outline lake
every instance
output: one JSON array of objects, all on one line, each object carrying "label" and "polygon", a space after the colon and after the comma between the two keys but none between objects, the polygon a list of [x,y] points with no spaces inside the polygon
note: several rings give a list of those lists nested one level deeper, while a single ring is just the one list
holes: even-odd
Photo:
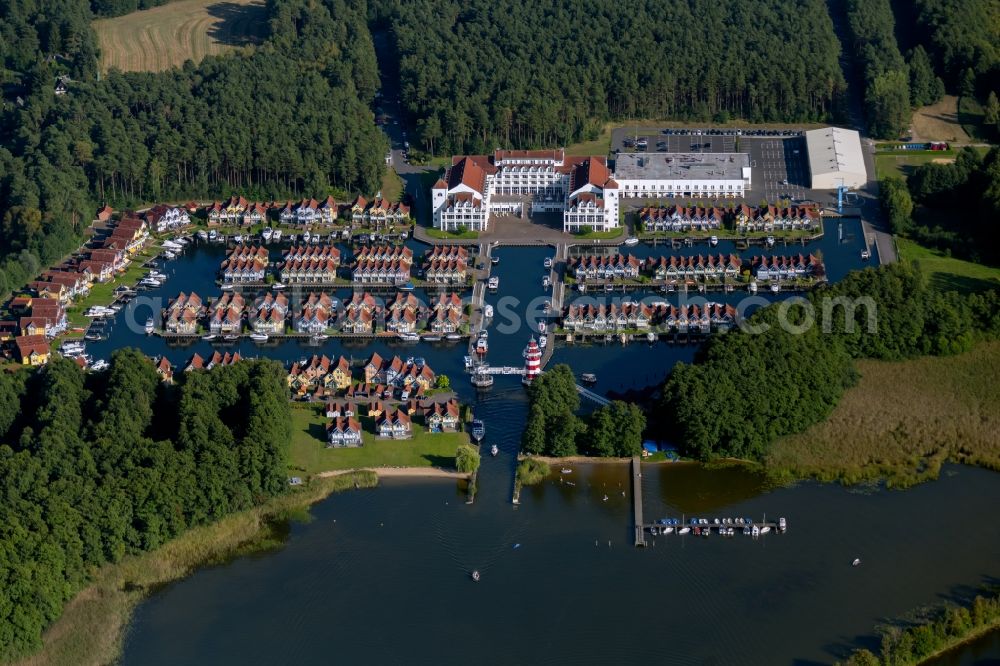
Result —
[{"label": "lake", "polygon": [[[904,492],[808,483],[773,490],[758,476],[739,469],[708,470],[694,465],[645,466],[643,496],[646,517],[786,516],[790,532],[757,540],[658,536],[645,550],[632,547],[629,471],[625,465],[579,465],[523,492],[519,508],[510,504],[514,466],[528,403],[517,376],[499,376],[490,392],[474,392],[461,371],[465,344],[346,343],[332,339],[317,347],[293,341],[257,346],[245,341],[228,349],[289,362],[309,353],[423,356],[436,372],[449,374],[459,394],[487,424],[486,445],[498,444],[500,456],[484,458],[476,504],[466,506],[461,485],[447,481],[385,479],[379,488],[338,494],[315,506],[311,523],[290,525],[288,543],[278,551],[204,569],[154,595],[138,608],[125,640],[124,664],[429,663],[609,663],[651,661],[681,664],[812,664],[833,662],[858,646],[877,647],[874,625],[928,603],[965,598],[997,571],[1000,554],[1000,521],[982,521],[983,507],[1000,505],[1000,477],[990,471],[947,466],[940,480]],[[639,390],[660,383],[676,361],[691,361],[695,345],[658,344],[558,346],[552,359],[598,375],[597,392]],[[496,320],[491,331],[489,361],[494,365],[522,365],[521,354],[536,320],[546,248],[502,248],[496,251],[501,288],[488,302],[515,295],[521,300],[508,309],[527,327]],[[127,344],[182,365],[195,351],[207,357],[215,347],[199,340],[181,347],[128,329],[124,316],[144,323],[150,309],[137,302],[120,314],[112,340],[87,346],[97,358]],[[221,248],[197,248],[167,265],[168,283],[148,296],[165,300],[184,290],[214,297],[220,291],[211,281],[222,257]],[[842,241],[835,228],[808,250],[822,250],[831,280],[860,265],[860,224],[848,219]],[[652,257],[669,249],[640,246],[631,253]],[[478,585],[469,578],[473,568],[483,572]]]}]

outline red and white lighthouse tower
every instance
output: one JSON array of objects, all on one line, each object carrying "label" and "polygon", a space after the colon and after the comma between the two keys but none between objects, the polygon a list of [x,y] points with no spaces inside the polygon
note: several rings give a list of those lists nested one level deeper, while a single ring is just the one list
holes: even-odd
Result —
[{"label": "red and white lighthouse tower", "polygon": [[541,373],[541,359],[542,353],[533,335],[523,353],[525,360],[525,371],[523,379],[523,383],[527,385],[531,383]]}]

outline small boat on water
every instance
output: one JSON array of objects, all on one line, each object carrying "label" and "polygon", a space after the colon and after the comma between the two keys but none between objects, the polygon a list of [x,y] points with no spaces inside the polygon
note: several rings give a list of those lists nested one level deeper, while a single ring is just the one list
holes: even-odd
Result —
[{"label": "small boat on water", "polygon": [[597,382],[596,374],[592,373],[581,373],[581,379],[584,383],[588,383],[592,384]]},{"label": "small boat on water", "polygon": [[865,249],[861,251],[861,259],[866,261],[870,259],[871,255],[871,254],[870,250],[866,249]]},{"label": "small boat on water", "polygon": [[442,336],[437,334],[426,334],[421,337],[421,339],[426,342],[439,342],[442,340]]},{"label": "small boat on water", "polygon": [[471,576],[473,581],[478,583],[481,579],[481,575],[479,571],[477,570],[473,570]]},{"label": "small boat on water", "polygon": [[852,562],[852,567],[856,567],[860,566],[861,562],[861,558],[855,558]]},{"label": "small boat on water", "polygon": [[539,338],[538,342],[539,346],[540,349],[544,349],[547,347],[547,343],[548,337],[544,335],[543,335]]},{"label": "small boat on water", "polygon": [[768,247],[770,247],[774,246],[776,241],[774,236],[768,235],[770,236],[767,236],[765,241]]},{"label": "small boat on water", "polygon": [[538,320],[537,325],[539,333],[540,333],[544,334],[546,329],[546,322],[543,320]]},{"label": "small boat on water", "polygon": [[491,260],[492,265],[498,265],[500,262],[500,258],[498,257],[492,257]]},{"label": "small boat on water", "polygon": [[236,286],[232,284],[223,284],[220,288],[225,291],[233,290]]},{"label": "small boat on water", "polygon": [[208,233],[204,230],[199,230],[196,234],[196,235],[199,239],[203,241],[207,241],[208,239]]},{"label": "small boat on water", "polygon": [[491,456],[495,457],[498,455],[499,451],[498,446],[494,443],[491,447]]},{"label": "small boat on water", "polygon": [[495,381],[493,375],[482,372],[475,372],[471,378],[471,383],[477,388],[487,388],[492,387]]},{"label": "small boat on water", "polygon": [[445,336],[446,340],[453,341],[457,341],[462,339],[462,338],[461,334],[457,333],[450,333]]},{"label": "small boat on water", "polygon": [[90,369],[94,371],[102,371],[108,369],[109,365],[108,361],[103,359],[99,359],[90,365]]},{"label": "small boat on water", "polygon": [[756,294],[758,290],[758,286],[756,282],[757,281],[751,281],[748,286],[748,291],[752,294]]},{"label": "small boat on water", "polygon": [[550,269],[552,265],[552,259],[548,257],[544,259],[543,266],[546,269]]},{"label": "small boat on water", "polygon": [[328,340],[330,336],[326,334],[322,333],[316,333],[311,336],[310,340],[314,342],[322,342]]},{"label": "small boat on water", "polygon": [[691,532],[691,528],[686,526],[679,528],[677,531],[678,534],[683,535],[689,534]]},{"label": "small boat on water", "polygon": [[145,323],[144,329],[146,334],[149,335],[153,333],[155,329],[155,323],[153,318],[149,317]]},{"label": "small boat on water", "polygon": [[670,534],[674,531],[674,527],[668,526],[663,526],[660,530],[661,534],[666,535],[666,534]]},{"label": "small boat on water", "polygon": [[208,334],[201,337],[202,341],[208,341],[210,342],[215,340],[218,336],[214,334]]},{"label": "small boat on water", "polygon": [[714,247],[718,245],[719,241],[719,237],[715,235],[711,235],[713,236],[710,236],[709,241],[710,246]]},{"label": "small boat on water", "polygon": [[772,283],[770,287],[771,292],[774,293],[780,293],[781,289],[781,287],[779,283]]},{"label": "small boat on water", "polygon": [[262,333],[254,332],[249,335],[251,340],[257,343],[264,343],[268,341],[269,337],[267,333]]},{"label": "small boat on water", "polygon": [[787,522],[784,517],[780,517],[778,524],[778,529],[781,533],[785,533],[787,530]]},{"label": "small boat on water", "polygon": [[651,331],[649,333],[648,331],[646,336],[648,342],[652,343],[656,341],[656,333],[655,333]]},{"label": "small boat on water", "polygon": [[492,318],[494,314],[494,310],[492,305],[486,304],[484,307],[483,314],[484,318],[488,319]]},{"label": "small boat on water", "polygon": [[482,337],[477,340],[476,347],[476,352],[480,354],[486,354],[488,351],[488,343],[486,338]]},{"label": "small boat on water", "polygon": [[208,239],[213,242],[217,240],[219,235],[217,231],[218,230],[212,229],[208,231]]},{"label": "small boat on water", "polygon": [[573,470],[571,468],[567,468],[565,467],[561,469],[561,473],[564,474],[568,474],[572,473]]},{"label": "small boat on water", "polygon": [[419,334],[412,332],[405,332],[397,334],[401,341],[408,342],[419,342],[420,338]]},{"label": "small boat on water", "polygon": [[310,231],[307,230],[303,233],[302,238],[304,243],[309,243],[311,239],[311,235]]},{"label": "small boat on water", "polygon": [[765,526],[760,527],[760,534],[766,534],[770,532],[771,531],[771,527],[767,525],[763,525]]},{"label": "small boat on water", "polygon": [[474,419],[471,423],[471,432],[470,432],[472,439],[478,443],[485,437],[485,425],[483,421],[479,419]]},{"label": "small boat on water", "polygon": [[244,242],[244,238],[243,235],[235,235],[233,239],[234,243],[238,244],[242,244]]},{"label": "small boat on water", "polygon": [[234,342],[239,340],[240,336],[237,334],[228,334],[223,337],[223,341],[230,342]]},{"label": "small boat on water", "polygon": [[408,282],[398,287],[399,291],[407,292],[411,292],[415,289],[415,285],[411,282]]},{"label": "small boat on water", "polygon": [[497,290],[499,287],[499,277],[495,276],[491,276],[488,281],[488,288],[492,290]]},{"label": "small boat on water", "polygon": [[273,235],[273,230],[269,227],[265,227],[262,231],[262,237],[265,243],[271,242]]},{"label": "small boat on water", "polygon": [[281,282],[276,282],[271,285],[272,289],[278,291],[278,290],[282,290],[286,288],[285,284]]},{"label": "small boat on water", "polygon": [[633,247],[639,244],[639,239],[636,237],[629,237],[624,241],[624,245],[629,247]]}]

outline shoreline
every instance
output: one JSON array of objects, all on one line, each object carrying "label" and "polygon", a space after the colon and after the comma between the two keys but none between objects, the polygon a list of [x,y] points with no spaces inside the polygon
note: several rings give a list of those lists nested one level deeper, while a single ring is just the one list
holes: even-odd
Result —
[{"label": "shoreline", "polygon": [[373,467],[369,468],[354,468],[342,470],[329,470],[315,474],[310,478],[333,478],[349,474],[365,472],[371,472],[380,478],[438,478],[466,480],[470,478],[471,474],[438,467]]},{"label": "shoreline", "polygon": [[36,652],[9,663],[18,666],[50,666],[115,663],[121,657],[125,635],[136,607],[165,586],[185,578],[201,568],[223,564],[235,558],[280,547],[284,542],[274,529],[276,524],[289,519],[335,493],[378,486],[378,477],[370,471],[349,470],[328,481],[318,480],[302,488],[271,499],[260,506],[227,516],[214,523],[193,528],[152,551],[127,557],[116,563],[103,566],[94,573],[91,581],[67,602],[60,617],[42,633],[42,644]]}]

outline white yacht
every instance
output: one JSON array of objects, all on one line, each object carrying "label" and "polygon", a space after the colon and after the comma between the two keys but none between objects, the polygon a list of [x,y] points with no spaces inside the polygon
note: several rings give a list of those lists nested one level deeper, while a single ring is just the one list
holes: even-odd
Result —
[{"label": "white yacht", "polygon": [[718,245],[719,244],[719,240],[718,236],[714,235],[710,236],[709,241],[710,246],[714,247]]},{"label": "white yacht", "polygon": [[268,341],[269,337],[267,333],[262,333],[254,332],[249,335],[251,340],[257,343],[264,343]]},{"label": "white yacht", "polygon": [[153,333],[155,329],[155,323],[153,318],[149,317],[145,323],[145,332],[148,336]]},{"label": "white yacht", "polygon": [[636,237],[629,237],[624,241],[624,245],[629,247],[633,247],[639,244],[639,239]]},{"label": "white yacht", "polygon": [[484,318],[488,319],[492,318],[494,314],[494,310],[492,305],[486,304],[483,311]]},{"label": "white yacht", "polygon": [[265,243],[269,243],[273,237],[273,230],[269,227],[265,227],[262,232],[262,237]]},{"label": "white yacht", "polygon": [[498,447],[495,443],[491,447],[491,454],[494,458],[498,455],[499,451]]},{"label": "white yacht", "polygon": [[495,290],[499,288],[499,277],[495,276],[491,276],[488,281],[488,289]]}]

